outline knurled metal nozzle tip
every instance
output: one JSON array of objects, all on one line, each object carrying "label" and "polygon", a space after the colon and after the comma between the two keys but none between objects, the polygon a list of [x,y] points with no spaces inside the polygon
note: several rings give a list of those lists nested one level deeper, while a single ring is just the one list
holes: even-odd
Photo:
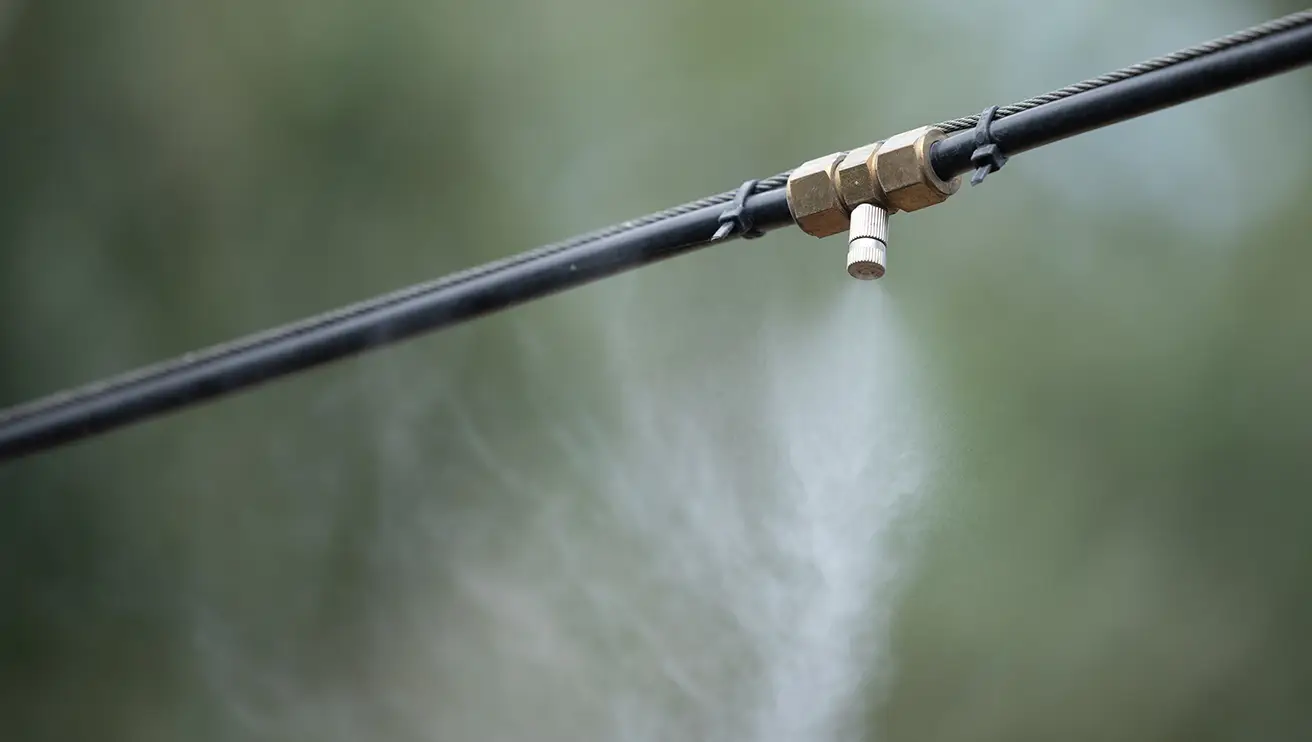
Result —
[{"label": "knurled metal nozzle tip", "polygon": [[852,277],[863,280],[871,280],[881,278],[886,273],[886,256],[888,233],[888,214],[886,210],[874,204],[860,204],[852,211],[847,260],[847,271]]},{"label": "knurled metal nozzle tip", "polygon": [[852,277],[863,280],[871,280],[881,278],[886,272],[886,246],[877,240],[868,238],[863,238],[850,243],[847,258],[847,271]]}]

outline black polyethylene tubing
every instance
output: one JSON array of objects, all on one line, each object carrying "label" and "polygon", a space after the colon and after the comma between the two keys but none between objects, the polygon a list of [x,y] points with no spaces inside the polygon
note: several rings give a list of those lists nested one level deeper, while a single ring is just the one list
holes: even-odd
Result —
[{"label": "black polyethylene tubing", "polygon": [[[711,205],[654,223],[518,261],[510,261],[493,271],[477,270],[434,283],[427,291],[409,291],[389,300],[367,303],[317,322],[313,319],[284,331],[277,330],[176,359],[126,376],[0,412],[0,461],[12,459],[119,428],[138,421],[258,385],[268,381],[487,314],[705,246],[719,226],[723,205]],[[757,228],[766,231],[793,224],[783,188],[749,197],[746,212]]]},{"label": "black polyethylene tubing", "polygon": [[[1005,155],[1010,156],[1083,133],[1292,70],[1312,62],[1312,25],[1304,25],[1260,39],[1095,89],[995,120],[991,127],[992,138]],[[935,144],[931,152],[931,164],[940,177],[947,179],[972,171],[971,157],[976,147],[975,132],[971,130],[957,133]]]},{"label": "black polyethylene tubing", "polygon": [[[729,191],[521,254],[61,394],[0,412],[0,461],[68,443],[430,331],[435,330],[704,246],[719,226],[719,218],[736,192]],[[992,140],[1010,156],[1087,131],[1271,76],[1312,62],[1312,13],[1302,12],[1013,105],[1003,111],[991,126]],[[974,169],[969,160],[976,147],[972,116],[942,124],[952,135],[933,146],[932,165],[945,179]],[[787,172],[759,181],[745,213],[765,232],[792,223],[783,187]]]}]

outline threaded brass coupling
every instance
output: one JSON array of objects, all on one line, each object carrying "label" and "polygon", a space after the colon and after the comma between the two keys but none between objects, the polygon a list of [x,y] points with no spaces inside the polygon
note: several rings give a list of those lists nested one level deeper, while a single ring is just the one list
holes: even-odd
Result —
[{"label": "threaded brass coupling", "polygon": [[[930,162],[930,152],[934,143],[945,138],[944,132],[934,127],[921,127],[845,153],[836,153],[804,163],[792,172],[787,184],[786,195],[794,220],[803,231],[817,237],[827,237],[857,227],[852,220],[854,210],[863,205],[872,205],[885,215],[903,211],[914,211],[943,202],[960,188],[960,176],[945,182],[936,174]],[[884,256],[882,248],[876,257],[872,251],[869,258],[862,257],[849,264],[849,272],[862,278],[876,278],[883,275]],[[872,211],[863,208],[861,233],[865,231]],[[875,249],[862,238],[859,246],[863,251]],[[886,241],[887,229],[884,225],[882,247]],[[851,265],[866,266],[853,272]]]},{"label": "threaded brass coupling", "polygon": [[791,172],[786,188],[786,195],[794,220],[803,231],[817,237],[825,237],[840,233],[848,228],[848,211],[838,191],[836,170],[844,155],[840,153],[834,153],[802,164]]},{"label": "threaded brass coupling", "polygon": [[945,138],[945,133],[935,127],[922,127],[895,136],[884,142],[876,153],[874,166],[878,180],[888,200],[888,205],[899,211],[914,211],[941,203],[958,190],[961,184],[960,176],[948,181],[940,179],[930,163],[930,151],[934,143]]}]

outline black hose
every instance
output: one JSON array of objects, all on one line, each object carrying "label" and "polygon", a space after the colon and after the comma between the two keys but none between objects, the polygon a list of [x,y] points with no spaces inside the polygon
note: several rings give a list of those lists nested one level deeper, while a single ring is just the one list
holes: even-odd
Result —
[{"label": "black hose", "polygon": [[[0,462],[59,446],[424,333],[442,328],[708,245],[736,192],[728,191],[243,339],[0,412]],[[991,128],[993,140],[1008,155],[1272,75],[1312,62],[1312,11],[1305,11],[1001,109]],[[745,220],[763,232],[792,224],[784,189],[788,172],[759,181],[744,205]],[[972,169],[975,116],[940,123],[945,132],[959,132],[936,144],[931,154],[933,167],[946,178]]]},{"label": "black hose", "polygon": [[[115,380],[49,398],[0,413],[0,461],[65,444],[372,349],[464,321],[695,249],[708,243],[718,228],[723,206],[712,205],[580,244],[536,251],[533,259],[505,261],[494,270],[478,269],[308,321],[167,362]],[[757,195],[746,202],[748,216],[762,232],[793,224],[783,189]]]}]

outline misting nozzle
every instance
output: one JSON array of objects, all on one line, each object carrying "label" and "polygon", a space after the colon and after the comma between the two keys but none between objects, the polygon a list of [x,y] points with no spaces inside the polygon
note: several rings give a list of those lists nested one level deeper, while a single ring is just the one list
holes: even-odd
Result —
[{"label": "misting nozzle", "polygon": [[836,153],[804,163],[790,173],[786,187],[786,196],[791,215],[801,230],[813,236],[822,238],[841,233],[844,226],[849,226],[848,274],[863,281],[877,279],[885,275],[886,263],[888,217],[890,213],[917,211],[941,203],[957,191],[961,183],[959,176],[944,181],[933,169],[930,156],[934,145],[946,138],[945,132],[935,127],[921,127],[845,153]]},{"label": "misting nozzle", "polygon": [[859,205],[852,211],[847,259],[847,271],[852,277],[863,280],[873,280],[882,277],[886,270],[886,255],[888,235],[888,212],[883,208],[875,204],[865,203]]}]

